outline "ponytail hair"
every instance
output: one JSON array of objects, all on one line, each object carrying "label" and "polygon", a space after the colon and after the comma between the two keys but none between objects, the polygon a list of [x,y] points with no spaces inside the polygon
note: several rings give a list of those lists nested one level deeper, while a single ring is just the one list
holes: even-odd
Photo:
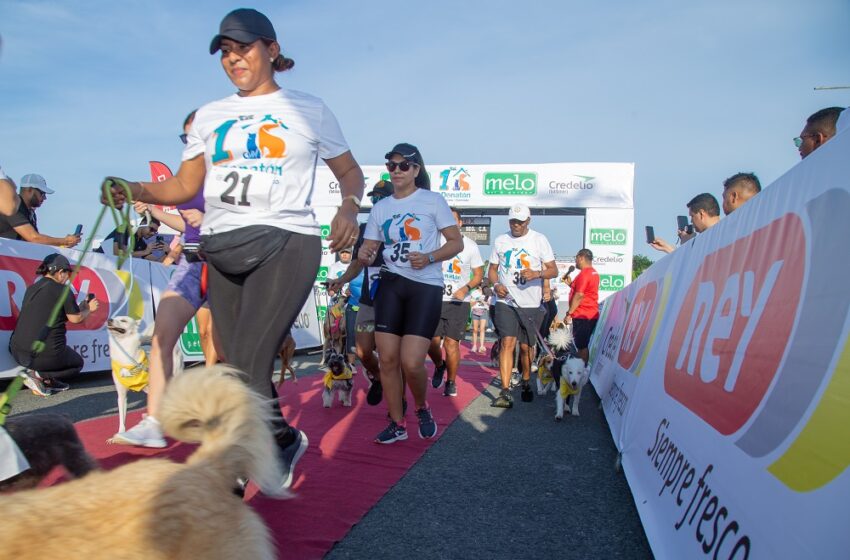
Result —
[{"label": "ponytail hair", "polygon": [[272,63],[273,70],[276,72],[283,72],[289,70],[294,67],[295,61],[280,54],[279,54],[275,60]]}]

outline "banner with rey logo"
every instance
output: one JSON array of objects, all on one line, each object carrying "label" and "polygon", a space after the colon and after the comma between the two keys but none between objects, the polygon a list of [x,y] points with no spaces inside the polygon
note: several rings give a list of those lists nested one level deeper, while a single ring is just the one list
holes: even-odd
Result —
[{"label": "banner with rey logo", "polygon": [[[102,254],[90,253],[84,259],[83,265],[71,288],[71,296],[79,303],[92,293],[100,303],[100,308],[82,323],[66,325],[68,345],[74,348],[84,360],[84,371],[110,371],[109,339],[105,324],[110,317],[126,314],[142,321],[142,331],[154,320],[157,306],[175,268],[142,259],[128,259],[120,270],[116,270],[116,258]],[[74,266],[81,257],[81,252],[71,249],[60,249],[38,244],[2,239],[0,243],[0,336],[0,378],[13,377],[21,368],[14,360],[8,350],[9,339],[14,329],[27,287],[37,280],[36,269],[46,255],[56,252],[64,254]],[[304,304],[291,330],[298,348],[310,348],[321,344],[320,326],[315,299],[311,296]],[[195,318],[185,327],[178,342],[187,362],[204,360]]]},{"label": "banner with rey logo", "polygon": [[599,395],[651,546],[658,558],[845,558],[850,547],[850,472],[850,291],[845,284],[850,272],[846,249],[850,228],[850,133],[836,136],[720,223],[654,264],[629,286],[608,298],[591,345],[591,379]]}]

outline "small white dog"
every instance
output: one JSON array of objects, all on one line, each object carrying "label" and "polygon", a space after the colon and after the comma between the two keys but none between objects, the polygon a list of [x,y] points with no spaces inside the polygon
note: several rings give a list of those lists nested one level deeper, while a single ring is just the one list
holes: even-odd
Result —
[{"label": "small white dog", "polygon": [[[546,393],[551,385],[556,387],[556,420],[563,419],[566,404],[571,415],[579,416],[579,403],[582,390],[589,377],[589,373],[584,361],[573,353],[573,337],[570,329],[566,326],[554,329],[550,334],[548,341],[555,353],[555,358],[545,354],[541,359],[541,365],[538,369],[538,393],[542,395]],[[543,364],[554,379],[551,384],[545,384],[546,378],[540,374]]]},{"label": "small white dog", "polygon": [[[129,390],[147,392],[149,375],[148,371],[149,367],[148,356],[142,346],[150,343],[153,331],[153,323],[143,333],[139,333],[139,321],[129,316],[118,316],[108,320],[107,327],[109,335],[109,343],[112,374],[118,397],[118,406],[119,424],[118,435],[126,431],[125,422],[127,407],[127,395]],[[176,343],[173,353],[173,374],[179,374],[183,369],[183,354]]]},{"label": "small white dog", "polygon": [[579,403],[583,387],[587,383],[589,376],[588,370],[582,358],[574,356],[568,356],[565,360],[555,363],[560,367],[556,368],[559,375],[559,388],[556,394],[556,420],[561,420],[564,415],[565,403],[568,405],[570,414],[574,416],[579,416]]},{"label": "small white dog", "polygon": [[343,406],[348,407],[352,405],[351,400],[351,396],[353,388],[353,373],[344,355],[336,352],[332,350],[330,355],[327,361],[326,372],[323,379],[324,385],[322,396],[324,408],[330,408],[333,402],[334,390],[338,393],[339,399]]}]

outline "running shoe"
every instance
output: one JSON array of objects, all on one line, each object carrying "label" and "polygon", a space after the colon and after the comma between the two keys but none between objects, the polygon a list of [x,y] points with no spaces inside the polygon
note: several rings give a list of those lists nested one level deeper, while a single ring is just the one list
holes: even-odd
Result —
[{"label": "running shoe", "polygon": [[534,399],[534,393],[531,388],[529,380],[522,380],[521,398],[522,402],[532,402]]},{"label": "running shoe", "polygon": [[35,396],[47,397],[52,394],[45,385],[42,378],[38,374],[38,373],[32,370],[27,370],[21,373],[24,378],[23,384],[30,389]]},{"label": "running shoe", "polygon": [[71,387],[66,383],[54,378],[47,378],[43,380],[45,387],[54,393],[62,392],[67,390]]},{"label": "running shoe", "polygon": [[448,380],[445,382],[445,386],[443,394],[444,396],[455,397],[457,396],[457,391],[456,382]]},{"label": "running shoe", "polygon": [[500,392],[499,397],[496,398],[491,405],[492,407],[503,408],[513,408],[513,398],[508,389],[502,389]]},{"label": "running shoe", "polygon": [[112,443],[153,448],[164,448],[167,444],[162,431],[160,424],[155,418],[145,415],[139,423],[127,431],[115,434],[110,441]]},{"label": "running shoe", "polygon": [[436,389],[440,388],[443,385],[444,375],[447,368],[445,361],[443,361],[441,365],[435,367],[434,374],[432,380],[432,387]]},{"label": "running shoe", "polygon": [[290,443],[284,446],[278,443],[278,455],[280,462],[282,473],[282,477],[281,488],[285,490],[291,487],[293,481],[293,477],[295,466],[305,452],[309,444],[307,435],[302,431],[289,427],[296,436]]},{"label": "running shoe", "polygon": [[416,410],[419,426],[419,434],[421,439],[429,439],[435,437],[437,434],[437,425],[429,407],[426,407]]},{"label": "running shoe", "polygon": [[389,425],[377,435],[374,441],[380,444],[390,444],[399,441],[406,440],[408,436],[406,428],[397,424],[395,421],[390,420]]},{"label": "running shoe", "polygon": [[380,403],[382,399],[382,385],[380,380],[374,378],[371,382],[367,395],[366,400],[369,405],[374,406]]}]

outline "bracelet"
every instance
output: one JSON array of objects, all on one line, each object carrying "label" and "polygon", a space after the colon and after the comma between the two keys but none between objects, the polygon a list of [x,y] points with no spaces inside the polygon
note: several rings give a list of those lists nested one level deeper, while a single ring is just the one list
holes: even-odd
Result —
[{"label": "bracelet", "polygon": [[357,208],[359,210],[361,207],[361,199],[355,195],[352,195],[354,194],[343,197],[342,202],[343,203],[347,200],[351,200]]}]

